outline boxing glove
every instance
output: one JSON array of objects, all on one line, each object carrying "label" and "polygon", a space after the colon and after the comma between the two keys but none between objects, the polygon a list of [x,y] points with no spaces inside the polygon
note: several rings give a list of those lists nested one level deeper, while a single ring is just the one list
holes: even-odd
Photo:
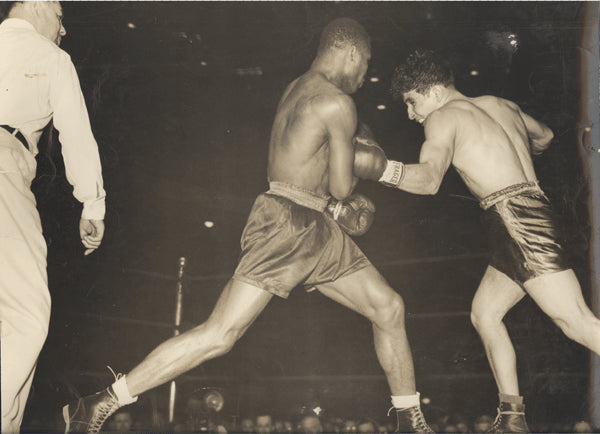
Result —
[{"label": "boxing glove", "polygon": [[376,181],[380,182],[387,186],[394,187],[398,187],[401,182],[404,171],[404,167],[403,163],[392,160],[388,160],[383,150],[376,142],[370,129],[365,125],[361,123],[353,140],[355,153],[353,172],[358,178]]},{"label": "boxing glove", "polygon": [[345,232],[352,236],[360,236],[367,232],[373,222],[375,210],[375,206],[372,201],[362,194],[354,193],[344,200],[340,201],[335,200],[331,200],[327,206],[326,211],[339,225]]}]

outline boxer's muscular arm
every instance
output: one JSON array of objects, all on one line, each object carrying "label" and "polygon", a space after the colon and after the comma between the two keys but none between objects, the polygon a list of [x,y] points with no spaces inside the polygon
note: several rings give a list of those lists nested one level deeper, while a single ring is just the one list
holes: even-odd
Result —
[{"label": "boxer's muscular arm", "polygon": [[519,113],[525,124],[527,131],[531,149],[531,153],[534,155],[539,155],[549,147],[550,143],[554,136],[553,133],[549,127],[523,112],[519,108]]},{"label": "boxer's muscular arm", "polygon": [[354,150],[352,139],[357,126],[357,115],[353,100],[348,95],[337,95],[321,105],[320,111],[321,117],[327,126],[329,145],[329,192],[335,199],[342,200],[350,195],[357,182],[353,174]]},{"label": "boxer's muscular arm", "polygon": [[403,167],[405,171],[401,184],[397,187],[413,194],[431,195],[436,194],[446,172],[451,164],[454,152],[455,128],[454,114],[445,111],[436,111],[429,116],[425,124],[425,141],[422,146],[420,155],[419,164],[408,164]]}]

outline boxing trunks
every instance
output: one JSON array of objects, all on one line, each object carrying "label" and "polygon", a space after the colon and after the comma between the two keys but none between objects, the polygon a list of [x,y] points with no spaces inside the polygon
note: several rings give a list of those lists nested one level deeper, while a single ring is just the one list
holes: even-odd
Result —
[{"label": "boxing trunks", "polygon": [[482,217],[483,224],[486,228],[491,249],[491,265],[521,285],[527,281],[536,277],[569,269],[565,263],[561,246],[558,241],[558,233],[555,213],[551,208],[549,200],[536,182],[532,181],[507,187],[481,200],[480,205],[485,211]]},{"label": "boxing trunks", "polygon": [[260,288],[286,299],[293,288],[299,285],[310,287],[333,281],[370,265],[369,261],[352,239],[339,226],[330,216],[324,213],[329,197],[321,196],[293,185],[277,182],[270,182],[268,191],[259,195],[255,201],[241,238],[241,254],[233,278]]}]

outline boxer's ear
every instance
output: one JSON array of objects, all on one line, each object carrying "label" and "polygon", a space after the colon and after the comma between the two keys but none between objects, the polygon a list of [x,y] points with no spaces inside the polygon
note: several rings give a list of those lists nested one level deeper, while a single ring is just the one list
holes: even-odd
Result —
[{"label": "boxer's ear", "polygon": [[441,85],[437,84],[430,88],[430,94],[435,97],[436,101],[439,102],[442,100],[443,94],[443,90]]},{"label": "boxer's ear", "polygon": [[348,52],[349,56],[349,59],[353,62],[359,61],[358,60],[359,56],[359,52],[358,48],[354,45],[351,45]]}]

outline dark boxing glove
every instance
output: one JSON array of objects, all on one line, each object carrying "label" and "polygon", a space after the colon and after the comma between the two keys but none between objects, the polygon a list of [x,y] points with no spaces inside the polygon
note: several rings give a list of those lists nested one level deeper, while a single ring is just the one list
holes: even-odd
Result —
[{"label": "dark boxing glove", "polygon": [[352,236],[360,236],[367,232],[373,222],[375,210],[375,206],[373,202],[365,196],[355,192],[343,201],[331,200],[327,207],[326,211],[340,226],[345,232]]},{"label": "dark boxing glove", "polygon": [[400,162],[392,160],[388,160],[382,148],[377,144],[371,131],[366,125],[360,123],[357,132],[353,140],[354,144],[355,154],[353,170],[355,175],[359,178],[381,182],[385,185],[391,187],[398,187],[402,180],[404,172],[404,164]]}]

